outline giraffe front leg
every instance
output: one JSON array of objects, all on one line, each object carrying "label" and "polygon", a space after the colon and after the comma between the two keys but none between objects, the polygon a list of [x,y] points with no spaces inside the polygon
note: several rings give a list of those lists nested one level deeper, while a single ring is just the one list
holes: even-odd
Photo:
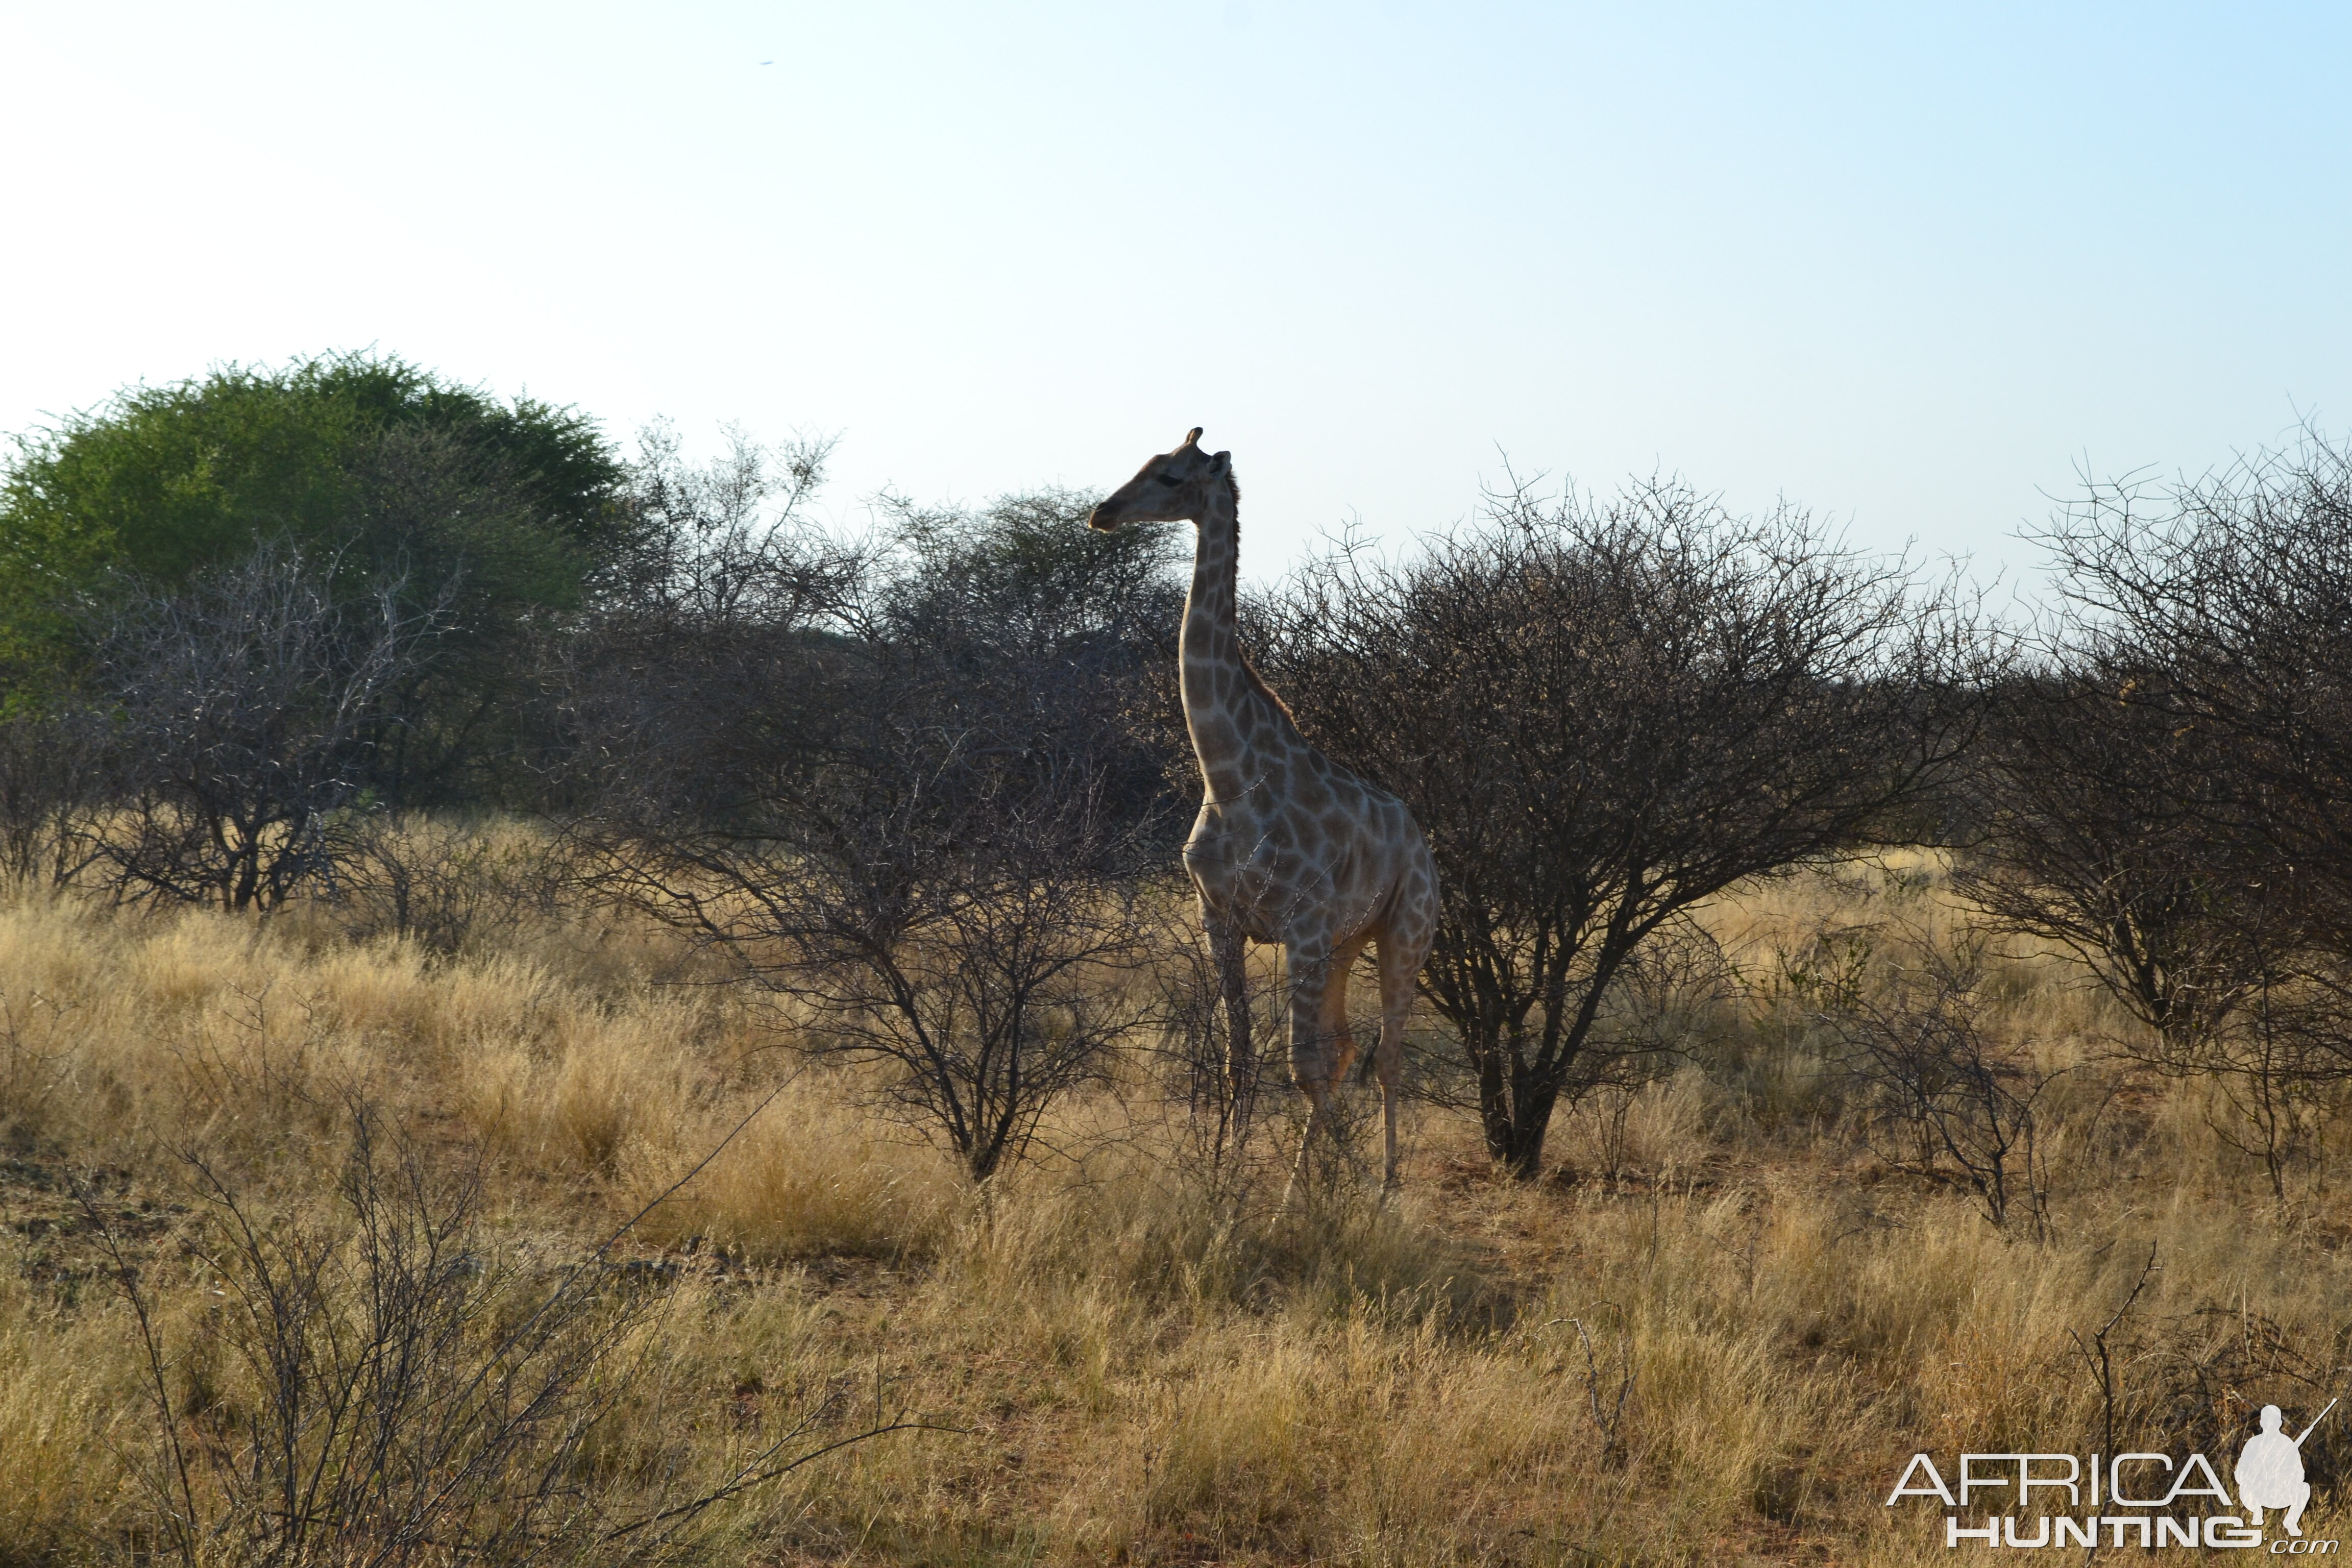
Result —
[{"label": "giraffe front leg", "polygon": [[1385,1128],[1384,1191],[1394,1191],[1399,1185],[1398,1102],[1401,1089],[1404,1026],[1413,996],[1414,980],[1425,950],[1391,933],[1380,938],[1379,959],[1382,1025],[1374,1053],[1374,1067],[1381,1087]]},{"label": "giraffe front leg", "polygon": [[1238,1154],[1245,1144],[1257,1086],[1257,1062],[1250,1016],[1246,968],[1246,939],[1237,921],[1210,913],[1205,907],[1203,912],[1211,941],[1212,956],[1226,1015],[1228,1031],[1224,1060],[1234,1152]]}]

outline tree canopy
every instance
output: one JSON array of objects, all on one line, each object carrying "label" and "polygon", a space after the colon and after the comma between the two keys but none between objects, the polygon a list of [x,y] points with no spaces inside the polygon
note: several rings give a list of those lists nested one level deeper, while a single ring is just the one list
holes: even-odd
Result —
[{"label": "tree canopy", "polygon": [[620,500],[625,468],[588,416],[520,395],[507,402],[389,355],[327,354],[278,367],[226,365],[177,384],[128,388],[109,402],[20,437],[0,481],[0,660],[55,656],[77,609],[127,583],[168,589],[273,542],[336,561],[353,589],[402,578],[437,596],[459,582],[463,624],[485,631],[525,606],[572,605],[591,568],[627,523]]}]

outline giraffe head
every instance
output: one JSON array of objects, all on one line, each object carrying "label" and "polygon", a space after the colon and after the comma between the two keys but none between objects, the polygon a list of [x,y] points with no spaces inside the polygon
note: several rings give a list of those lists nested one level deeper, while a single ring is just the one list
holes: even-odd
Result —
[{"label": "giraffe head", "polygon": [[1125,523],[1198,520],[1205,510],[1212,486],[1231,487],[1231,452],[1203,453],[1199,445],[1202,429],[1195,426],[1177,448],[1147,460],[1134,478],[1095,508],[1088,520],[1090,528],[1108,532]]}]

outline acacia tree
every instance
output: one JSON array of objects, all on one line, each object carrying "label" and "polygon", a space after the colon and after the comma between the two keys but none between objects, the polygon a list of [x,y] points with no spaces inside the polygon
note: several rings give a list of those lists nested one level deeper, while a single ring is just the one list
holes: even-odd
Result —
[{"label": "acacia tree", "polygon": [[1024,1151],[1053,1100],[1104,1070],[1107,1050],[1140,1019],[1115,976],[1142,956],[1142,925],[1132,902],[1136,837],[1104,809],[1083,757],[1048,755],[995,725],[950,729],[900,707],[856,762],[826,771],[823,784],[780,813],[773,832],[674,826],[637,850],[629,875],[639,895],[726,951],[755,983],[798,1004],[798,1044],[812,1055],[885,1064],[879,1097],[916,1128],[943,1142],[979,1181]]},{"label": "acacia tree", "polygon": [[874,633],[895,647],[924,649],[942,678],[992,690],[1004,677],[1038,710],[1030,722],[1059,735],[1082,736],[1104,807],[1130,827],[1175,828],[1197,785],[1176,682],[1174,631],[1181,613],[1182,587],[1172,573],[1179,556],[1171,524],[1147,524],[1107,533],[1083,526],[1099,498],[1096,492],[1049,489],[1002,497],[985,509],[927,509],[885,498],[896,540],[875,603]]},{"label": "acacia tree", "polygon": [[2148,1027],[2159,1061],[2177,1069],[2196,1066],[2224,1025],[2302,944],[2292,899],[2281,897],[2293,874],[2256,837],[2238,830],[2208,809],[2217,784],[2235,764],[2218,731],[2188,712],[2167,673],[2113,647],[2062,650],[2050,667],[2003,684],[1983,742],[1983,835],[1953,879],[1995,928],[2057,943]]},{"label": "acacia tree", "polygon": [[360,799],[388,726],[387,699],[428,655],[439,611],[404,612],[392,585],[358,607],[339,602],[329,585],[332,573],[291,550],[266,544],[232,567],[201,574],[181,592],[142,596],[125,606],[101,638],[97,677],[112,712],[119,808],[99,841],[119,890],[216,903],[227,910],[272,910],[300,884],[332,869],[343,811]]},{"label": "acacia tree", "polygon": [[805,523],[806,502],[823,485],[829,442],[796,442],[772,449],[735,435],[723,453],[704,465],[686,461],[674,431],[658,425],[643,433],[628,488],[626,539],[592,583],[589,610],[576,625],[551,628],[541,647],[547,701],[536,720],[534,765],[557,805],[611,813],[636,825],[685,820],[726,821],[805,787],[805,773],[832,753],[843,717],[841,672],[854,654],[856,606],[871,568],[868,552],[830,539]]},{"label": "acacia tree", "polygon": [[2284,1169],[2337,1084],[2352,1075],[2352,828],[2343,806],[2352,782],[2352,456],[2315,431],[2290,449],[2256,454],[2225,469],[2164,487],[2133,479],[2091,485],[2043,531],[2063,602],[2059,646],[2080,668],[2130,671],[2136,679],[2104,683],[2116,700],[2105,725],[2162,735],[2173,755],[2169,803],[2179,821],[2162,842],[2191,893],[2192,930],[2210,957],[2195,1037],[2165,1039],[2168,1067],[2211,1073],[2229,1109],[2216,1133],[2263,1162],[2275,1193],[2284,1194]]},{"label": "acacia tree", "polygon": [[1421,989],[1457,1032],[1474,1074],[1486,1146],[1499,1166],[1522,1179],[1537,1174],[1555,1103],[1592,1067],[1609,997],[1639,952],[1689,911],[1739,882],[1870,841],[1896,826],[1955,767],[1979,722],[1987,647],[1948,593],[1925,592],[1905,563],[1876,563],[1837,548],[1801,512],[1743,521],[1683,484],[1641,487],[1604,504],[1570,493],[1549,502],[1524,485],[1494,498],[1484,522],[1394,566],[1346,552],[1319,563],[1268,616],[1282,686],[1317,741],[1408,801],[1440,864],[1444,917]]},{"label": "acacia tree", "polygon": [[2263,901],[2275,910],[2293,903],[2299,931],[2336,960],[2352,960],[2352,820],[2342,807],[2352,778],[2352,457],[2314,432],[2291,451],[2258,454],[2225,470],[2164,488],[2128,479],[2090,486],[2042,532],[2068,613],[2061,627],[2065,647],[2097,666],[2134,666],[2160,677],[2116,689],[2117,697],[2192,739],[2200,759],[2183,805],[2211,845],[2261,843],[2271,850]]},{"label": "acacia tree", "polygon": [[[609,650],[583,668],[572,722],[581,742],[598,751],[604,783],[594,826],[615,884],[726,953],[748,979],[794,1002],[803,1050],[883,1065],[870,1081],[887,1103],[984,1179],[1024,1151],[1055,1097],[1104,1070],[1108,1047],[1138,1025],[1147,1004],[1108,978],[1141,954],[1133,876],[1158,820],[1122,715],[1119,675],[1130,666],[1118,607],[1144,579],[1106,540],[1087,571],[1085,497],[1022,497],[982,514],[903,514],[898,545],[882,555],[849,553],[791,525],[791,514],[816,473],[787,464],[761,524],[701,526],[759,500],[740,453],[734,466],[669,491],[693,533],[669,570],[612,613]],[[716,592],[716,584],[755,578],[769,585],[757,593]]]}]

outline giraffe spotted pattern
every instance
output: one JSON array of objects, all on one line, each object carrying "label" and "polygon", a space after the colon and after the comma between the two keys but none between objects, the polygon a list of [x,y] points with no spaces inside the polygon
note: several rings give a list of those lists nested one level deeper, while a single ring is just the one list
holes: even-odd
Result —
[{"label": "giraffe spotted pattern", "polygon": [[1242,963],[1247,941],[1280,944],[1289,983],[1292,1080],[1311,1104],[1307,1138],[1331,1121],[1328,1103],[1358,1053],[1347,1019],[1346,989],[1353,963],[1369,944],[1377,955],[1382,1020],[1373,1062],[1382,1092],[1386,1135],[1384,1178],[1392,1186],[1398,1174],[1397,1111],[1403,1022],[1418,973],[1432,949],[1439,905],[1436,869],[1423,836],[1405,804],[1331,760],[1306,740],[1285,706],[1243,657],[1237,629],[1238,493],[1228,452],[1202,453],[1196,427],[1175,450],[1154,457],[1092,513],[1090,526],[1107,531],[1129,522],[1193,521],[1199,539],[1180,643],[1182,704],[1204,784],[1204,803],[1183,852],[1215,954],[1229,1019],[1228,1064],[1239,1127],[1244,1136],[1255,1079]]}]

